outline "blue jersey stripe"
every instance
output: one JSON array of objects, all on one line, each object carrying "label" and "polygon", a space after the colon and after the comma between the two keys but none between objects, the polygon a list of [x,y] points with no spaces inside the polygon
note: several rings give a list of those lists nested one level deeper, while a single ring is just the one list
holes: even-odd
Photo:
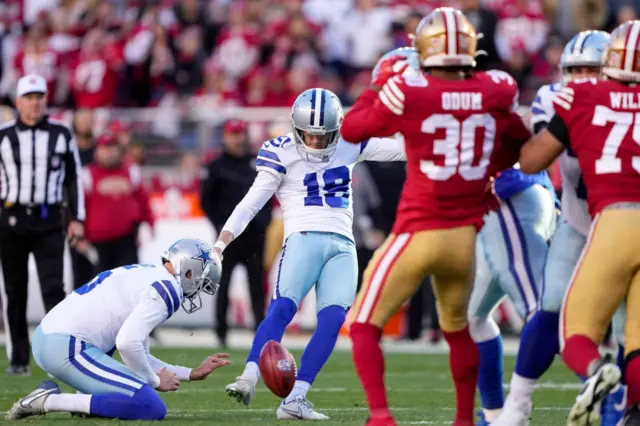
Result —
[{"label": "blue jersey stripe", "polygon": [[533,102],[534,104],[538,103],[536,104],[540,104],[542,103],[541,98],[541,96],[539,95],[537,95],[534,100]]},{"label": "blue jersey stripe", "polygon": [[173,303],[167,291],[159,282],[154,282],[152,285],[157,291],[163,300],[167,308],[169,318],[173,313]]},{"label": "blue jersey stripe", "polygon": [[324,126],[325,103],[326,94],[326,90],[322,89],[324,90],[321,90],[321,98],[320,103],[321,107],[320,114],[320,121],[319,126]]},{"label": "blue jersey stripe", "polygon": [[256,166],[268,167],[279,172],[279,173],[286,174],[286,168],[281,165],[271,162],[271,161],[260,158],[259,157],[256,161]]},{"label": "blue jersey stripe", "polygon": [[266,150],[261,148],[258,154],[258,157],[263,157],[267,159],[273,160],[277,162],[281,163],[281,161],[277,154],[271,151]]},{"label": "blue jersey stripe", "polygon": [[167,280],[163,280],[162,282],[169,291],[170,294],[173,301],[173,312],[177,312],[180,306],[180,299],[171,281]]},{"label": "blue jersey stripe", "polygon": [[317,90],[313,90],[312,92],[311,101],[311,106],[310,121],[309,125],[314,127],[315,115],[316,91]]},{"label": "blue jersey stripe", "polygon": [[544,115],[546,114],[544,110],[535,106],[534,105],[531,109],[531,111],[533,114]]},{"label": "blue jersey stripe", "polygon": [[369,139],[365,140],[366,141],[361,142],[360,147],[360,154],[362,154],[369,142]]}]

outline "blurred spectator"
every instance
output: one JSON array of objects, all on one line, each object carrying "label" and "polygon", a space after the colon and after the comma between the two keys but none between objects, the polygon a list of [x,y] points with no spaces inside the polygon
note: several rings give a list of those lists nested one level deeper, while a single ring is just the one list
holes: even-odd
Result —
[{"label": "blurred spectator", "polygon": [[369,70],[373,68],[380,56],[391,48],[389,37],[391,27],[392,17],[388,10],[381,7],[376,7],[376,0],[355,0],[355,6],[339,23],[339,28],[334,28],[334,31],[342,31],[344,42],[348,46],[347,55],[347,60],[352,67],[357,70]]},{"label": "blurred spectator", "polygon": [[478,42],[478,49],[486,52],[486,55],[481,55],[477,57],[477,68],[483,70],[499,68],[500,64],[500,60],[495,43],[498,18],[495,12],[482,6],[481,0],[461,0],[461,9],[474,26],[477,32],[483,34],[482,38]]},{"label": "blurred spectator", "polygon": [[609,14],[607,0],[573,0],[572,3],[574,10],[573,16],[575,20],[575,32],[577,32],[602,28],[606,25]]},{"label": "blurred spectator", "polygon": [[203,78],[202,71],[206,59],[206,55],[203,49],[202,43],[201,30],[197,27],[193,26],[183,31],[180,35],[177,42],[177,50],[175,78],[178,92],[181,95],[187,95],[192,94],[201,86]]},{"label": "blurred spectator", "polygon": [[638,19],[638,6],[634,7],[633,4],[623,4],[618,10],[616,16],[616,22],[614,27],[619,25],[630,20]]},{"label": "blurred spectator", "polygon": [[503,4],[497,12],[499,19],[496,31],[495,42],[500,59],[506,63],[508,70],[513,72],[522,78],[526,75],[527,66],[529,59],[536,55],[543,47],[546,41],[549,28],[544,16],[541,0],[504,0]]},{"label": "blurred spectator", "polygon": [[47,82],[48,90],[48,103],[51,105],[56,105],[58,84],[58,77],[61,66],[60,56],[48,46],[47,30],[47,20],[40,19],[31,26],[22,45],[14,59],[14,68],[17,74],[16,79],[28,74],[37,74],[43,76]]},{"label": "blurred spectator", "polygon": [[541,53],[537,55],[533,62],[532,75],[532,80],[528,83],[534,87],[538,87],[547,84],[555,83],[561,81],[562,75],[560,68],[560,62],[565,44],[564,40],[557,35],[552,35],[549,38],[546,46]]},{"label": "blurred spectator", "polygon": [[142,178],[139,168],[133,168],[123,163],[123,149],[110,133],[99,137],[94,162],[87,167],[83,176],[86,198],[87,217],[86,222],[86,237],[98,250],[100,270],[106,270],[130,264],[138,263],[138,230],[141,223],[146,222],[153,228],[154,220],[147,195],[142,186]]},{"label": "blurred spectator", "polygon": [[115,45],[106,43],[106,34],[104,30],[97,28],[87,33],[83,41],[82,48],[72,66],[73,73],[72,88],[76,107],[83,108],[96,108],[113,106],[117,89],[118,79],[118,72],[122,70],[124,65],[122,54]]},{"label": "blurred spectator", "polygon": [[[255,167],[255,158],[249,150],[250,145],[247,139],[247,126],[245,122],[236,119],[225,122],[223,139],[224,151],[220,157],[207,165],[201,188],[201,206],[217,233],[219,233],[236,206],[249,190],[257,174]],[[268,202],[249,224],[244,232],[225,250],[224,257],[225,262],[216,301],[216,332],[221,346],[226,346],[228,329],[227,314],[229,303],[229,285],[232,273],[236,265],[241,264],[246,266],[255,324],[256,328],[263,319],[266,299],[263,285],[265,236],[271,217],[271,206]]]},{"label": "blurred spectator", "polygon": [[257,64],[259,52],[262,40],[260,30],[256,24],[247,21],[245,11],[245,6],[243,2],[232,2],[229,7],[228,15],[228,19],[217,40],[213,58],[221,65],[225,72],[234,78],[240,78],[244,76]]},{"label": "blurred spectator", "polygon": [[358,269],[358,281],[357,288],[359,289],[361,285],[364,271],[373,255],[374,251],[383,243],[386,236],[384,232],[376,228],[376,225],[380,223],[379,216],[382,202],[376,186],[368,170],[368,162],[361,162],[354,167],[352,178],[353,202],[353,213],[354,217],[353,228],[353,233],[357,251]]},{"label": "blurred spectator", "polygon": [[87,109],[80,109],[75,114],[73,122],[73,128],[77,143],[81,162],[83,167],[84,167],[93,162],[95,149],[95,142],[93,134],[93,129],[94,123],[92,111]]}]

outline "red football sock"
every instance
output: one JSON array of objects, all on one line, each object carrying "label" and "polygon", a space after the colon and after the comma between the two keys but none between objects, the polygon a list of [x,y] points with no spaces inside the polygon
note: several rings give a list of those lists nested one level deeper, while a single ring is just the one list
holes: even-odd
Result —
[{"label": "red football sock", "polygon": [[636,404],[640,404],[640,356],[634,356],[626,363],[625,372],[624,372],[627,385],[627,407],[631,407]]},{"label": "red football sock", "polygon": [[561,355],[566,365],[573,371],[580,376],[585,377],[589,377],[591,372],[589,370],[590,365],[601,358],[600,354],[598,350],[598,345],[589,338],[582,335],[575,335],[570,337],[565,341],[565,345]]},{"label": "red football sock", "polygon": [[384,382],[384,356],[379,344],[382,334],[382,330],[377,327],[370,324],[355,323],[350,326],[350,334],[352,341],[352,352],[355,368],[365,392],[368,401],[371,417],[384,417],[390,415]]},{"label": "red football sock", "polygon": [[443,334],[450,348],[450,366],[456,390],[456,421],[474,420],[474,409],[476,385],[477,381],[479,365],[479,353],[476,345],[470,336],[468,326],[461,331],[449,333],[443,331]]}]

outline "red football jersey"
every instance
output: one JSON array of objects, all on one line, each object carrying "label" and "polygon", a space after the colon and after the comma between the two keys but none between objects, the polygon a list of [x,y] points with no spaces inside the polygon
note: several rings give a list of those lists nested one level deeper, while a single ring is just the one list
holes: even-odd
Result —
[{"label": "red football jersey", "polygon": [[369,89],[365,91],[345,118],[341,133],[345,140],[355,143],[376,136],[388,136],[400,132],[404,137],[407,160],[407,179],[404,186],[393,231],[399,233],[473,225],[480,229],[489,201],[488,181],[491,175],[515,163],[521,145],[530,137],[530,133],[516,112],[518,90],[515,81],[506,73],[494,71],[483,73],[477,73],[465,80],[442,80],[429,75],[411,76],[396,76],[389,80],[378,94]]},{"label": "red football jersey", "polygon": [[570,83],[561,91],[553,101],[556,114],[555,119],[560,118],[566,127],[565,131],[552,131],[563,143],[570,144],[569,148],[574,152],[578,159],[587,191],[587,200],[592,218],[609,205],[620,202],[640,202],[640,86],[633,87],[612,80],[602,81],[595,79],[587,79]]},{"label": "red football jersey", "polygon": [[95,108],[113,106],[118,82],[118,73],[123,64],[123,59],[118,49],[112,46],[107,46],[100,55],[91,56],[87,56],[81,53],[74,64],[73,69],[73,91],[77,107],[86,108]]}]

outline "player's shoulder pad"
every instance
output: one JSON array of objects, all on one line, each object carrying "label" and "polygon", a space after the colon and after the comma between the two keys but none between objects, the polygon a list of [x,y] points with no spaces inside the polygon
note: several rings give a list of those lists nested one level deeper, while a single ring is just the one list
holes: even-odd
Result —
[{"label": "player's shoulder pad", "polygon": [[286,174],[286,168],[292,157],[292,151],[295,151],[295,143],[293,139],[293,134],[289,134],[277,137],[268,141],[264,142],[259,151],[256,160],[256,168],[259,170],[265,170],[282,174]]},{"label": "player's shoulder pad", "polygon": [[576,99],[582,99],[586,97],[592,97],[590,91],[597,85],[599,80],[595,78],[583,78],[571,81],[557,92],[554,92],[552,100],[556,111],[570,111],[576,103]]},{"label": "player's shoulder pad", "polygon": [[179,310],[184,297],[182,287],[177,283],[175,279],[162,279],[154,281],[151,285],[150,295],[154,299],[162,300],[167,309],[168,317],[170,317]]},{"label": "player's shoulder pad", "polygon": [[495,69],[489,70],[483,73],[490,78],[493,83],[501,86],[514,87],[517,89],[517,84],[514,78],[508,72],[500,70]]},{"label": "player's shoulder pad", "polygon": [[412,90],[424,88],[428,86],[428,81],[423,74],[411,73],[406,72],[401,75],[397,75],[389,79],[384,85],[378,94],[380,102],[388,108],[393,113],[400,116],[404,114],[404,110],[407,100],[407,96]]}]

